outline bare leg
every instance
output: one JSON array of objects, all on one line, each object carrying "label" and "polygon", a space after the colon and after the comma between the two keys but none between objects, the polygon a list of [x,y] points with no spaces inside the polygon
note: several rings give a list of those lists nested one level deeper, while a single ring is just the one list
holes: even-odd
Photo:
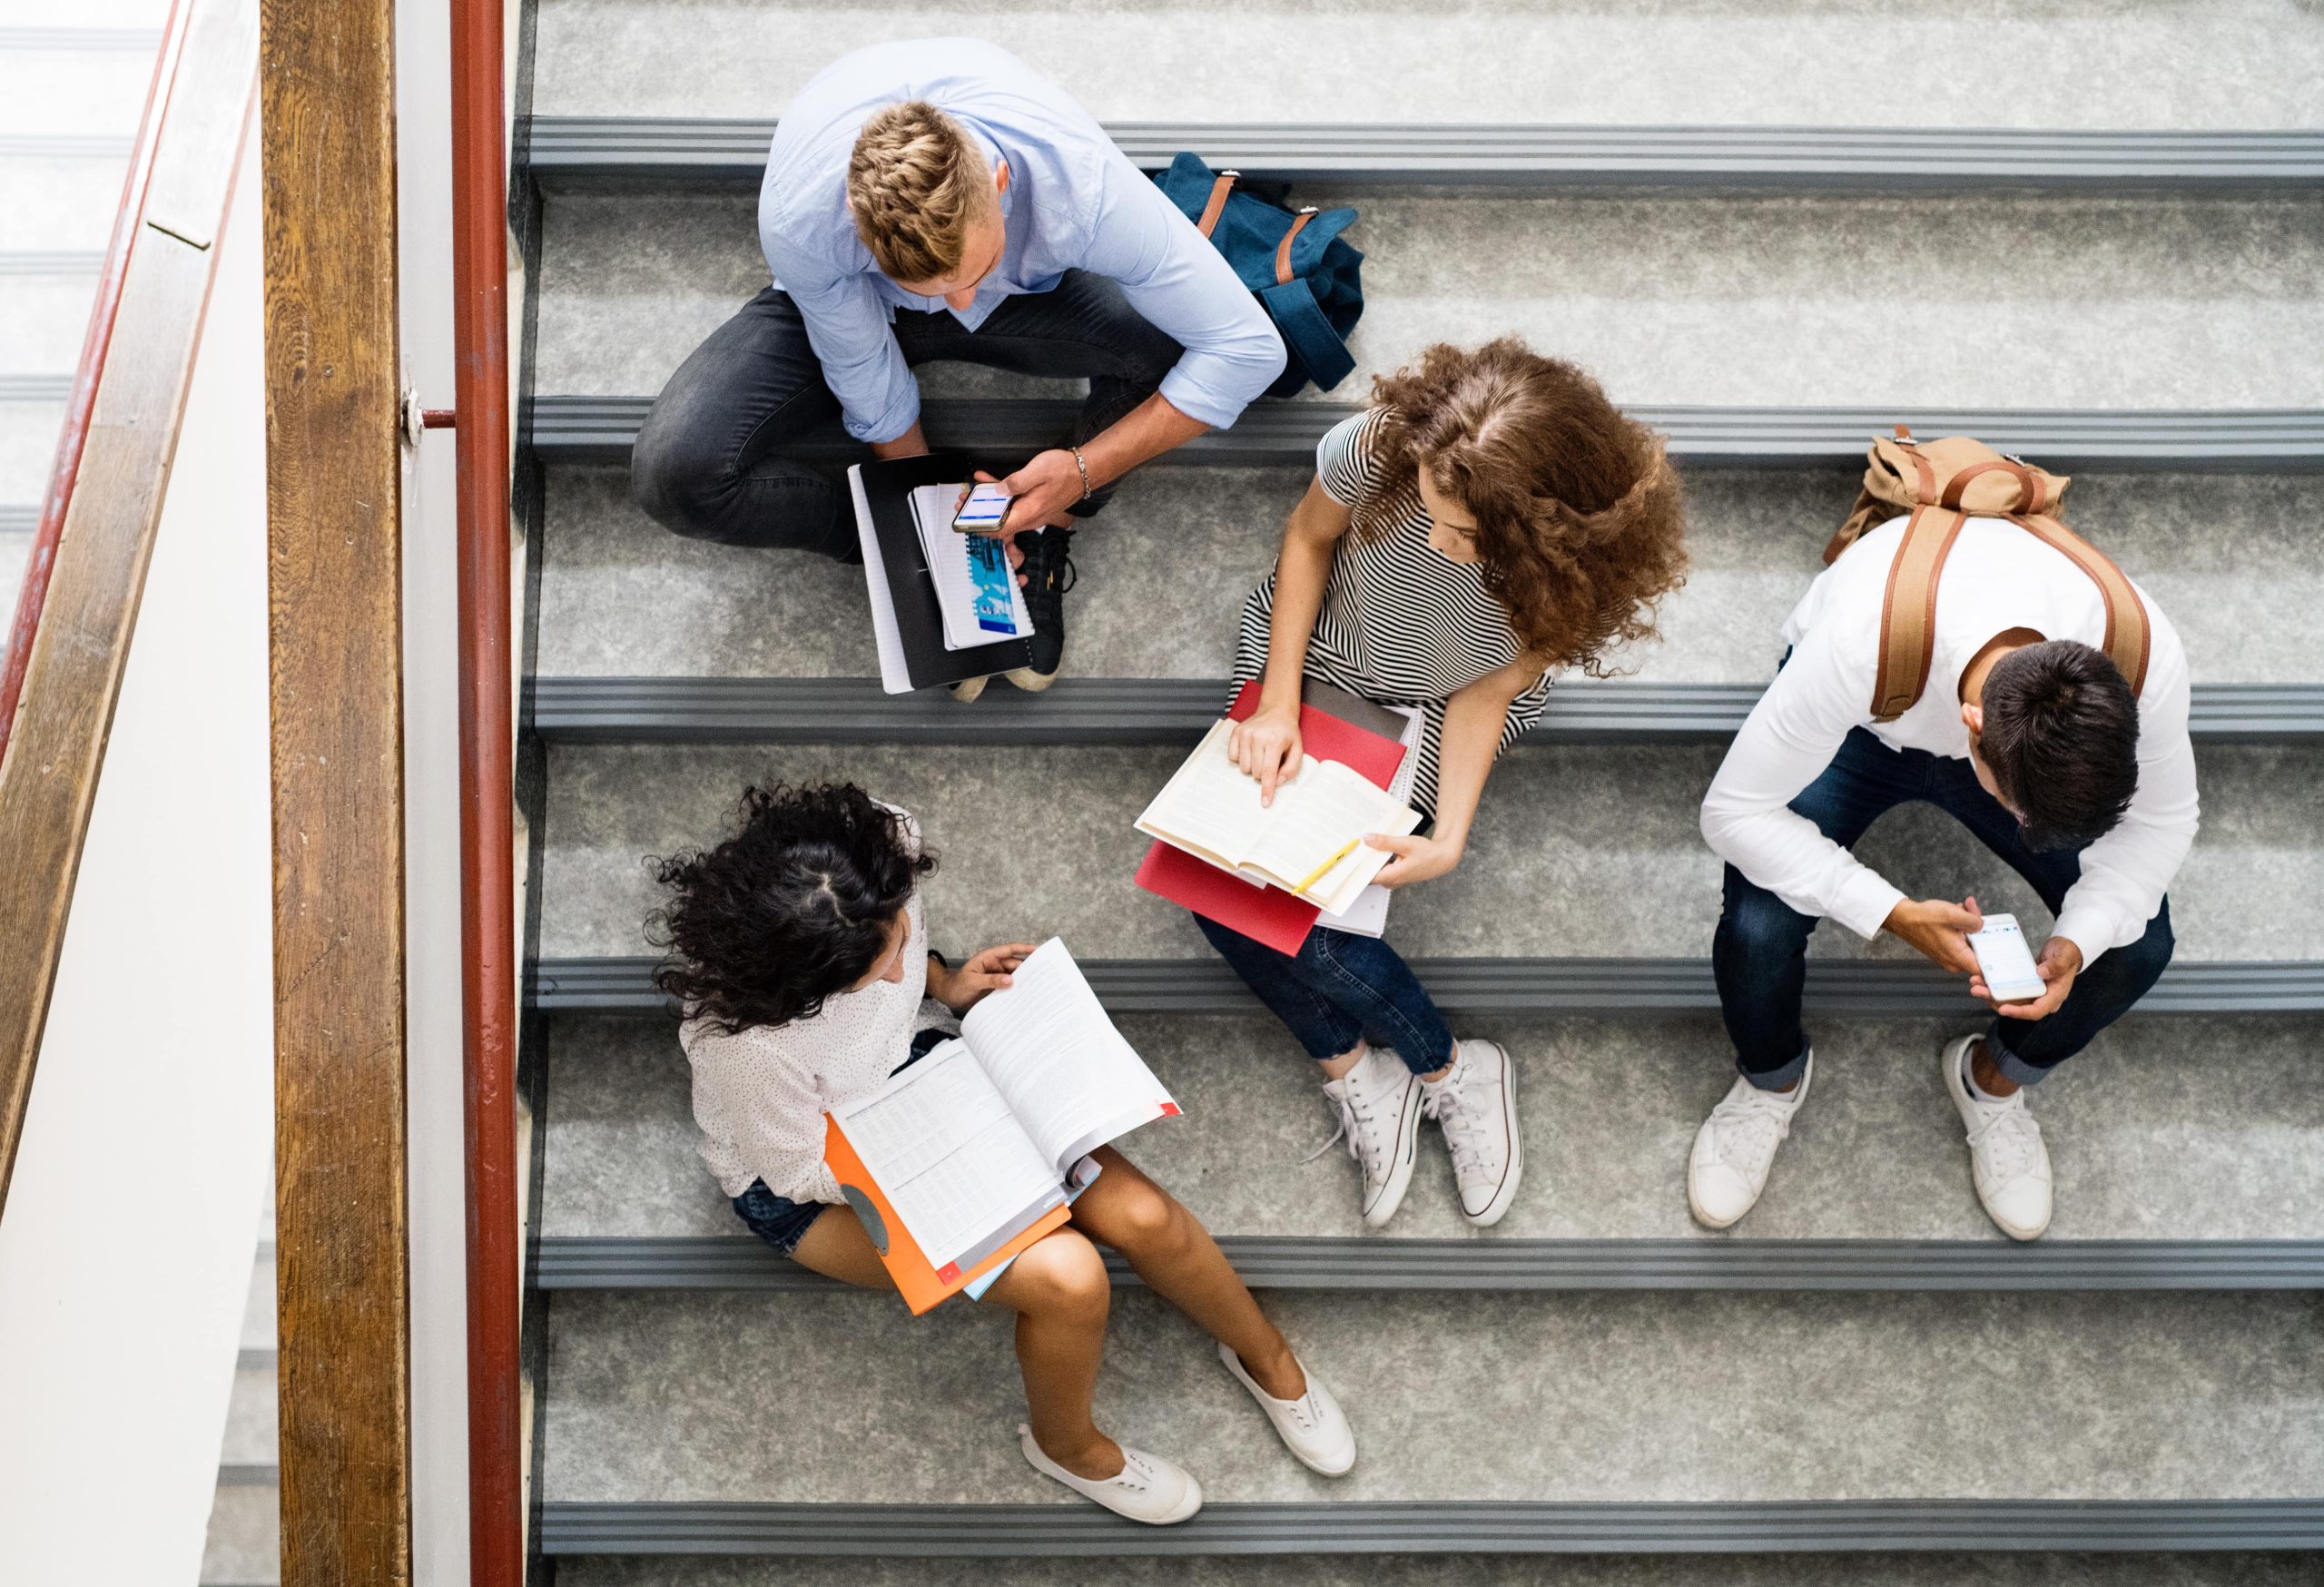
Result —
[{"label": "bare leg", "polygon": [[1094,1153],[1104,1172],[1074,1204],[1073,1223],[1091,1237],[1121,1252],[1149,1287],[1183,1311],[1196,1325],[1231,1348],[1263,1388],[1276,1398],[1294,1399],[1305,1393],[1305,1378],[1283,1336],[1266,1317],[1213,1237],[1196,1217],[1115,1149],[1108,1146]]},{"label": "bare leg", "polygon": [[[1091,1411],[1110,1302],[1110,1282],[1101,1257],[1086,1237],[1061,1228],[1024,1251],[986,1294],[1018,1314],[1014,1340],[1028,1397],[1029,1424],[1043,1453],[1077,1475],[1099,1480],[1120,1474],[1124,1462],[1118,1446],[1095,1427]],[[845,1208],[832,1208],[814,1220],[794,1251],[794,1259],[812,1270],[863,1287],[892,1288],[892,1283],[859,1220]]]}]

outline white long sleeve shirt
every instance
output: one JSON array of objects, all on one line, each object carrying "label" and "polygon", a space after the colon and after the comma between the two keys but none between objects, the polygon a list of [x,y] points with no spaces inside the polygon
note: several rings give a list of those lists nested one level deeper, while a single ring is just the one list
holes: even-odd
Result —
[{"label": "white long sleeve shirt", "polygon": [[[1787,806],[1827,767],[1847,733],[1861,725],[1889,745],[1965,760],[1970,749],[1958,692],[1962,671],[1993,636],[2015,626],[2103,647],[2104,609],[2096,584],[2063,555],[2004,519],[1966,520],[1939,579],[1932,667],[1920,701],[1891,723],[1875,723],[1870,713],[1886,581],[1906,520],[1900,517],[1865,535],[1817,578],[1783,627],[1792,654],[1735,739],[1701,806],[1701,830],[1712,849],[1748,878],[1802,912],[1830,918],[1869,939],[1905,894]],[[2190,679],[2183,646],[2168,619],[2141,589],[2152,633],[2147,675],[2140,698],[2137,790],[2122,823],[2083,852],[2081,878],[2068,892],[2053,931],[2078,946],[2085,964],[2142,936],[2191,844],[2199,823],[2196,771],[2189,734]]]},{"label": "white long sleeve shirt", "polygon": [[875,1090],[908,1057],[913,1034],[932,1025],[957,1031],[957,1019],[926,993],[927,936],[921,896],[916,892],[906,906],[910,923],[902,979],[832,995],[815,1016],[779,1027],[753,1027],[731,1036],[703,1019],[687,1020],[679,1035],[692,1070],[694,1114],[704,1135],[698,1149],[728,1197],[739,1195],[758,1178],[773,1193],[796,1202],[841,1203],[842,1192],[824,1162],[825,1112]]},{"label": "white long sleeve shirt", "polygon": [[[1179,343],[1184,351],[1158,390],[1180,412],[1214,428],[1226,428],[1283,372],[1286,354],[1272,322],[1217,251],[1070,97],[1010,53],[980,40],[954,38],[879,44],[841,57],[802,89],[781,118],[762,182],[759,234],[773,281],[794,300],[850,434],[873,443],[900,438],[920,416],[919,389],[890,329],[896,308],[950,312],[972,332],[1008,295],[1047,291],[1076,267],[1115,281],[1137,313]],[[880,271],[856,232],[845,193],[846,167],[864,121],[883,106],[915,98],[932,104],[966,126],[990,162],[1007,163],[1011,182],[999,195],[1006,235],[1003,253],[966,311],[908,292]]]}]

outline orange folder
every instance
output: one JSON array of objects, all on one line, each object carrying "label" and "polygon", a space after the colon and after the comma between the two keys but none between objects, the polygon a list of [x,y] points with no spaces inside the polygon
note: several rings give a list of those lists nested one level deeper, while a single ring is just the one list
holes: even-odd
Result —
[{"label": "orange folder", "polygon": [[[1023,1231],[970,1267],[963,1268],[956,1261],[937,1268],[920,1247],[849,1141],[836,1119],[826,1114],[826,1162],[878,1247],[882,1261],[912,1315],[921,1315],[1010,1259],[1069,1220],[1071,1208],[1064,1202],[1040,1216]],[[866,1206],[882,1227],[874,1228]]]}]

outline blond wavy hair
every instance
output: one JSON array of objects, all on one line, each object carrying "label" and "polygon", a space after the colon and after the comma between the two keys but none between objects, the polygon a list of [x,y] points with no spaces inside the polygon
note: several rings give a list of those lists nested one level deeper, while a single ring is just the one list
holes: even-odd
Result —
[{"label": "blond wavy hair", "polygon": [[1435,487],[1472,513],[1482,582],[1502,603],[1526,651],[1551,665],[1607,676],[1604,652],[1654,638],[1659,601],[1683,583],[1687,568],[1685,499],[1659,436],[1613,406],[1592,378],[1570,362],[1536,354],[1515,338],[1501,338],[1472,350],[1438,343],[1395,374],[1375,378],[1374,402],[1384,410],[1374,442],[1388,484],[1354,515],[1358,537],[1384,533],[1418,498],[1413,478],[1424,468]]},{"label": "blond wavy hair", "polygon": [[858,233],[882,273],[900,282],[927,282],[945,277],[961,264],[970,228],[995,212],[993,173],[959,122],[924,101],[910,101],[886,106],[867,119],[852,151],[846,179],[847,196]]}]

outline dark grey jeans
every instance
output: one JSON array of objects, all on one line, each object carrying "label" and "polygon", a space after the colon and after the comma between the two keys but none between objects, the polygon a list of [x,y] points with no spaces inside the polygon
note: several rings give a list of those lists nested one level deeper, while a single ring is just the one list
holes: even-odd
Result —
[{"label": "dark grey jeans", "polygon": [[[812,466],[787,454],[803,433],[837,419],[841,407],[826,385],[802,315],[786,293],[770,285],[688,356],[657,397],[635,440],[632,464],[633,497],[649,515],[678,534],[732,545],[813,550],[843,561],[858,560],[858,541],[842,468]],[[1179,344],[1138,315],[1112,280],[1073,270],[1049,292],[1010,296],[972,333],[949,312],[896,311],[893,333],[909,366],[952,360],[1035,376],[1088,379],[1089,393],[1063,444],[1080,444],[1113,424],[1151,396],[1181,355]],[[1087,517],[1110,493],[1103,490],[1076,513]]]}]

